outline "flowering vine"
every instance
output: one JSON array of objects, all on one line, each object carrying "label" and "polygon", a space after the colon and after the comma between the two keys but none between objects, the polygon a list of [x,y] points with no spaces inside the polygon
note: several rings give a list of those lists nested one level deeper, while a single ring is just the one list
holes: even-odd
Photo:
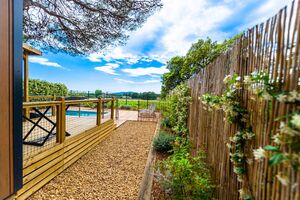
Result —
[{"label": "flowering vine", "polygon": [[[300,167],[300,112],[298,111],[282,117],[285,118],[285,121],[280,121],[280,126],[278,131],[272,138],[274,145],[269,145],[253,150],[254,158],[257,160],[268,159],[269,166],[274,166],[280,164],[287,166],[291,166],[294,170],[298,170]],[[260,97],[268,101],[275,99],[280,102],[289,104],[294,103],[300,103],[300,94],[296,90],[290,91],[281,91],[279,88],[279,80],[275,81],[271,80],[271,76],[265,72],[258,72],[256,71],[247,76],[244,77],[244,83],[247,88],[251,90]],[[290,184],[288,176],[282,172],[279,172],[276,176],[279,181],[284,185]],[[291,151],[287,151],[284,147],[286,144]]]},{"label": "flowering vine", "polygon": [[[238,181],[243,182],[246,172],[246,164],[248,161],[244,153],[244,147],[247,141],[252,140],[255,136],[250,127],[247,123],[248,119],[248,112],[241,106],[237,95],[237,91],[244,88],[249,90],[262,99],[269,101],[276,100],[282,103],[291,104],[300,103],[300,93],[295,90],[291,91],[280,91],[280,80],[272,80],[270,74],[263,72],[254,71],[249,75],[243,77],[243,82],[241,82],[241,77],[236,74],[226,76],[224,82],[227,87],[225,91],[222,95],[214,95],[207,93],[202,95],[200,99],[205,109],[209,111],[214,110],[223,110],[225,114],[224,120],[230,123],[237,123],[239,131],[232,137],[230,137],[230,142],[226,144],[230,151],[230,159],[234,165],[234,171],[238,177]],[[257,160],[268,159],[269,166],[273,166],[281,164],[285,166],[290,166],[295,170],[300,170],[300,110],[299,110],[280,118],[280,127],[275,135],[272,137],[273,145],[268,145],[253,150],[254,159]],[[280,171],[275,177],[284,185],[290,184],[289,176]],[[251,199],[250,193],[245,187],[239,190],[241,199]],[[287,146],[290,148],[283,148]]]},{"label": "flowering vine", "polygon": [[[230,152],[230,159],[234,166],[234,173],[237,173],[238,181],[243,182],[245,179],[247,159],[244,150],[245,144],[256,136],[246,122],[247,122],[248,112],[240,105],[237,93],[238,90],[242,89],[241,78],[236,74],[232,75],[234,76],[229,75],[223,80],[227,87],[225,91],[222,95],[212,95],[207,93],[202,95],[200,99],[205,109],[209,111],[214,110],[223,110],[225,114],[224,120],[231,124],[235,122],[238,126],[238,130],[236,134],[232,137],[230,137],[230,141],[226,144]],[[244,187],[239,190],[240,196],[243,200],[248,200],[252,199],[249,191]]]}]

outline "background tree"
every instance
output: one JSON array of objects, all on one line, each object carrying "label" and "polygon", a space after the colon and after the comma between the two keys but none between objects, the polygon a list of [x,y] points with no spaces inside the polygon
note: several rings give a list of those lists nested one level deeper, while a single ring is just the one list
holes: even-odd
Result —
[{"label": "background tree", "polygon": [[240,34],[228,40],[226,40],[222,43],[213,42],[209,37],[205,40],[201,39],[192,45],[185,56],[180,57],[178,56],[174,57],[168,61],[167,66],[169,72],[164,74],[162,78],[162,82],[161,97],[164,98],[169,92],[171,90],[184,81],[188,80],[192,75],[197,74],[200,70],[204,68],[214,61],[217,57],[226,51],[240,35]]},{"label": "background tree", "polygon": [[162,6],[161,0],[83,0],[24,0],[24,40],[43,49],[48,49],[58,51],[62,51],[74,54],[81,54],[96,51],[104,48],[110,45],[114,45],[123,44],[128,37],[128,33],[138,27],[155,11]]},{"label": "background tree", "polygon": [[68,93],[68,89],[66,85],[65,84],[57,83],[53,83],[46,81],[34,79],[30,79],[29,82],[29,94],[34,96],[35,95],[40,95],[45,96],[49,95],[60,96],[66,96]]},{"label": "background tree", "polygon": [[102,95],[103,94],[102,90],[95,90],[95,97],[98,97]]}]

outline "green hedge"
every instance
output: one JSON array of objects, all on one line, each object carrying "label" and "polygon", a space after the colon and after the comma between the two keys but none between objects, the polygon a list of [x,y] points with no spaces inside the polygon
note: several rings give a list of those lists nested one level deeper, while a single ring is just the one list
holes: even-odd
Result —
[{"label": "green hedge", "polygon": [[29,82],[29,93],[31,96],[40,95],[48,95],[63,96],[67,96],[68,92],[68,89],[66,85],[59,83],[53,83],[46,81],[35,79],[30,79]]}]

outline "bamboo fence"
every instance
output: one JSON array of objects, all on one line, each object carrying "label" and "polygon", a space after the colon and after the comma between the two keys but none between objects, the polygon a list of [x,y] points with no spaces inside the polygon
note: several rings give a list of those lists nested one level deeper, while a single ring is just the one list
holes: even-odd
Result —
[{"label": "bamboo fence", "polygon": [[[229,51],[222,55],[213,63],[199,73],[188,80],[188,84],[191,88],[192,100],[189,110],[189,115],[188,124],[190,132],[190,137],[193,144],[194,152],[203,147],[207,152],[208,160],[216,186],[216,198],[224,200],[239,199],[239,190],[242,186],[233,170],[233,165],[230,160],[229,151],[225,144],[229,141],[229,137],[235,135],[238,126],[229,124],[223,120],[225,114],[221,111],[214,111],[210,112],[205,110],[199,98],[202,94],[207,93],[218,95],[222,94],[226,86],[223,82],[224,77],[229,74],[237,73],[241,76],[248,75],[252,72],[257,71],[262,71],[267,72],[272,75],[272,80],[279,80],[281,89],[285,91],[299,90],[299,81],[300,69],[299,62],[300,58],[299,54],[300,46],[300,13],[299,0],[292,3],[289,9],[286,7],[280,10],[278,14],[269,19],[264,23],[259,24],[245,32],[235,43]],[[267,160],[260,162],[254,161],[247,165],[247,187],[251,193],[254,199],[283,199],[300,200],[300,173],[284,166],[269,167]],[[239,94],[243,107],[247,109],[250,114],[249,121],[256,136],[254,141],[246,146],[246,153],[247,157],[253,158],[252,150],[263,146],[272,144],[272,137],[278,131],[279,123],[276,118],[287,114],[299,109],[299,105],[281,103],[275,100],[272,101],[272,109],[268,109],[268,103],[260,99],[248,90],[243,89]],[[278,171],[283,171],[288,174],[293,183],[287,186],[282,186],[275,176]]]}]

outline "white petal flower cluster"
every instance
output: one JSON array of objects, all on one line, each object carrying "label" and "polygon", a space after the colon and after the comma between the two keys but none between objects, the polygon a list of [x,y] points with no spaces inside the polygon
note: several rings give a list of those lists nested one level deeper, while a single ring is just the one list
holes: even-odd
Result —
[{"label": "white petal flower cluster", "polygon": [[297,114],[293,115],[291,122],[299,131],[300,129],[300,114]]},{"label": "white petal flower cluster", "polygon": [[259,161],[265,158],[267,158],[267,152],[261,147],[257,148],[259,149],[255,149],[254,148],[253,153],[255,160],[258,160]]},{"label": "white petal flower cluster", "polygon": [[286,103],[292,103],[299,102],[300,100],[300,93],[295,90],[294,90],[290,92],[282,93],[276,96],[276,98],[279,102]]},{"label": "white petal flower cluster", "polygon": [[280,173],[276,175],[276,177],[281,184],[285,186],[287,186],[289,184],[289,180],[288,176],[287,176],[281,172]]}]

